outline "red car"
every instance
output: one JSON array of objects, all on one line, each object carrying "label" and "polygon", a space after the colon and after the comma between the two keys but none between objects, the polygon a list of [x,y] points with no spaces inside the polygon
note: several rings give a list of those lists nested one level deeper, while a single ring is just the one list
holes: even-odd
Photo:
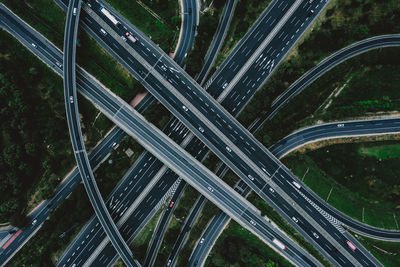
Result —
[{"label": "red car", "polygon": [[175,202],[173,201],[172,200],[169,206],[171,208],[172,208]]}]

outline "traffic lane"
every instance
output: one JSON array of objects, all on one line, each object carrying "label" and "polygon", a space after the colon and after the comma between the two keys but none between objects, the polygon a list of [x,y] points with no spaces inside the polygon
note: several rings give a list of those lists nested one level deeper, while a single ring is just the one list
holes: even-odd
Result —
[{"label": "traffic lane", "polygon": [[222,42],[226,35],[226,31],[228,30],[229,23],[233,14],[234,6],[236,6],[237,0],[230,0],[225,3],[222,15],[215,34],[210,46],[205,57],[204,63],[202,68],[200,72],[197,77],[196,81],[201,85],[203,85],[204,80],[208,74],[210,70],[211,66],[214,62],[218,52],[222,46]]},{"label": "traffic lane", "polygon": [[366,40],[365,42],[359,43],[343,49],[332,55],[315,67],[301,77],[278,97],[273,103],[271,109],[273,110],[277,109],[287,101],[299,93],[307,86],[328,70],[347,59],[358,54],[378,47],[394,45],[399,45],[400,39],[399,37],[386,37],[370,40]]},{"label": "traffic lane", "polygon": [[[207,136],[208,140],[212,140],[211,145],[217,148],[221,151],[231,150],[230,149],[224,142],[220,142],[220,138],[210,129],[206,128],[208,127],[202,123],[199,119],[192,115],[190,110],[185,111],[185,107],[178,104],[180,100],[176,95],[170,93],[163,90],[158,90],[158,93],[164,98],[168,98],[172,100],[167,104],[172,103],[171,107],[172,105],[177,111],[182,109],[186,112],[182,114],[187,120],[192,122],[192,125],[198,125],[197,128],[203,127],[203,131]],[[229,154],[226,158],[227,158],[231,161],[236,161],[236,167],[240,172],[245,173],[246,177],[250,173],[254,173],[254,171],[246,169],[246,162],[239,157],[233,154]],[[152,79],[151,73],[146,80],[148,84],[154,88],[162,88],[157,79]]]},{"label": "traffic lane", "polygon": [[[284,199],[274,190],[270,190],[269,186],[267,190],[263,190],[264,196],[270,199],[274,204],[277,210],[294,228],[303,233],[307,240],[327,252],[330,257],[339,263],[346,264],[347,267],[353,265],[342,255],[335,248],[310,222],[306,219],[290,204]],[[319,217],[315,209],[307,209],[311,217],[316,218],[315,220],[319,223],[321,223],[328,227],[330,223],[326,223],[323,219],[316,219]],[[274,178],[274,182],[281,184],[281,188],[288,187],[278,179]],[[301,206],[305,203],[300,199],[295,201],[297,205]],[[335,236],[335,239],[341,237],[339,236]],[[314,232],[316,235],[315,237]]]},{"label": "traffic lane", "polygon": [[171,265],[175,265],[176,260],[179,253],[185,241],[186,241],[190,231],[193,225],[197,219],[201,210],[206,202],[206,198],[202,195],[200,195],[196,201],[194,205],[190,211],[189,215],[186,219],[183,226],[181,228],[180,232],[177,237],[169,256],[168,256],[166,265],[168,266]]},{"label": "traffic lane", "polygon": [[[150,213],[154,208],[155,210],[155,205],[149,205],[146,198],[139,205],[125,223],[120,228],[128,241],[133,239],[139,231],[139,227],[143,222],[143,218],[146,218],[146,215]],[[96,264],[102,264],[106,261],[107,264],[111,264],[116,255],[116,252],[113,247],[108,244],[101,252],[96,258],[92,265],[95,266],[102,266]],[[153,197],[153,199],[157,199],[157,202],[161,200],[163,195],[165,195],[171,186],[175,183],[176,179],[169,176],[169,179],[160,179],[160,182],[158,184],[163,180],[169,184],[165,188],[161,188],[159,185],[155,186],[148,195]],[[87,259],[90,254],[85,258]]]},{"label": "traffic lane", "polygon": [[[240,111],[251,98],[256,90],[264,83],[266,79],[284,57],[289,50],[302,34],[311,22],[312,20],[307,10],[316,10],[313,12],[318,13],[324,6],[315,1],[310,5],[307,0],[292,14],[285,26],[280,29],[276,35],[271,41],[269,45],[263,50],[260,56],[250,68],[244,73],[242,78],[241,78],[231,91],[235,93],[228,94],[227,98],[231,98],[231,101],[227,101],[229,106],[223,106],[228,109]],[[233,98],[240,100],[238,101],[232,101]]]},{"label": "traffic lane", "polygon": [[[294,201],[304,209],[315,220],[326,232],[330,233],[333,238],[341,245],[343,249],[352,255],[360,262],[368,262],[368,266],[374,266],[370,259],[366,259],[366,255],[365,255],[359,250],[353,251],[347,244],[347,239],[343,234],[344,230],[341,232],[320,213],[317,206],[313,206],[312,203],[303,196],[295,193],[296,191],[303,192],[301,188],[297,190],[293,184],[295,181],[291,174],[284,168],[279,170],[275,176],[274,181],[278,181],[281,185],[280,188],[287,194],[292,197]],[[337,251],[331,250],[333,252]],[[314,202],[314,204],[318,204]]]},{"label": "traffic lane", "polygon": [[369,120],[354,122],[338,122],[336,123],[310,127],[292,134],[286,137],[270,148],[271,152],[278,157],[280,157],[293,149],[306,143],[326,138],[332,138],[344,136],[351,136],[375,134],[381,134],[395,132],[400,132],[400,119],[385,119],[383,120]]},{"label": "traffic lane", "polygon": [[[185,134],[185,132],[183,132],[184,127],[178,120],[174,119],[171,124],[171,127],[169,127],[167,132],[170,132],[167,134],[174,133],[178,133],[179,131],[179,135],[181,138],[180,142],[181,140],[182,142],[183,137],[186,136],[187,130]],[[138,165],[146,167],[146,163],[141,162]],[[191,147],[196,146],[196,144],[195,144],[191,145],[188,146]],[[199,157],[203,157],[205,155],[205,151],[201,156]],[[177,139],[173,137],[175,136],[171,136],[172,138],[176,140]],[[197,145],[198,146],[201,144],[197,142]],[[129,199],[132,197],[128,196],[128,200]],[[173,129],[172,126],[175,125],[175,126]],[[113,218],[115,220],[116,220],[114,216]],[[193,150],[196,151],[197,151],[197,149]],[[201,148],[200,151],[203,151]],[[199,156],[199,155],[200,154],[196,155]],[[129,185],[131,183],[130,181]],[[122,203],[124,203],[123,200]],[[196,142],[192,142],[195,143],[196,143]],[[139,172],[140,174],[140,169]],[[115,201],[117,201],[116,199]]]},{"label": "traffic lane", "polygon": [[[140,194],[140,189],[144,188],[147,183],[149,183],[152,177],[151,174],[158,170],[162,167],[162,163],[158,161],[152,161],[155,158],[149,153],[145,153],[127,173],[123,179],[124,183],[122,183],[116,187],[106,200],[106,204],[114,221],[117,222],[126,210],[128,206],[133,203]],[[97,228],[92,226],[96,223],[91,222],[91,227],[87,227],[80,235],[81,237],[86,236],[85,240],[89,237],[94,238],[98,235],[104,236],[104,233],[100,225],[97,224]],[[75,239],[73,245],[64,254],[65,260],[69,260],[68,254],[76,254],[78,250],[82,250],[88,247],[93,246],[93,242],[88,244],[84,247],[80,245],[80,240]],[[151,161],[153,163],[142,173],[143,167],[144,166]],[[97,221],[96,216],[91,221]],[[128,186],[130,191],[127,192]],[[119,213],[120,209],[122,213]],[[79,258],[79,253],[77,255]],[[79,248],[75,247],[79,246]]]},{"label": "traffic lane", "polygon": [[168,202],[160,220],[159,221],[156,227],[149,245],[143,265],[146,266],[154,265],[154,262],[164,236],[167,228],[172,218],[173,213],[183,192],[186,187],[186,182],[181,181],[178,187],[171,198],[169,202]]},{"label": "traffic lane", "polygon": [[239,43],[213,76],[210,81],[212,81],[207,88],[211,95],[217,95],[221,85],[233,78],[234,74],[230,69],[231,67],[242,66],[247,60],[247,56],[256,50],[264,39],[263,37],[268,35],[273,28],[277,25],[281,18],[288,11],[295,1],[291,0],[287,1],[283,0],[284,1],[273,1],[262,14],[260,18]]}]

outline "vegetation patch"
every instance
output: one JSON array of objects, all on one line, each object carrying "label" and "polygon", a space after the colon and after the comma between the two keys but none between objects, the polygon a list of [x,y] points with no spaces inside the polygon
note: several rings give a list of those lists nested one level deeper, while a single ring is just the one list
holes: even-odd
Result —
[{"label": "vegetation patch", "polygon": [[[399,150],[392,151],[392,147],[399,145],[391,141],[381,142],[346,144],[337,144],[305,152],[305,154],[293,153],[283,160],[299,178],[304,176],[304,181],[315,193],[339,210],[355,219],[377,227],[392,229],[399,229],[397,219],[400,215],[400,185],[397,178],[400,174],[399,165]],[[392,157],[378,158],[374,155],[359,153],[370,149],[386,156],[389,152],[384,149],[389,148]]]},{"label": "vegetation patch", "polygon": [[229,227],[225,229],[218,239],[206,261],[205,266],[266,266],[270,267],[287,266],[293,266],[289,262],[265,244],[250,232],[235,222],[231,221]]},{"label": "vegetation patch", "polygon": [[377,240],[355,234],[354,234],[360,243],[376,257],[376,259],[386,267],[396,267],[400,266],[400,242],[390,242]]},{"label": "vegetation patch", "polygon": [[[144,6],[139,4],[138,1],[132,0],[123,1],[117,0],[111,0],[106,1],[117,10],[117,11],[148,36],[157,44],[167,53],[170,52],[174,44],[174,39],[177,35],[178,30],[176,26],[172,26],[169,24],[165,24],[150,13]],[[162,1],[167,3],[172,1]]]},{"label": "vegetation patch", "polygon": [[390,145],[374,146],[368,147],[364,147],[360,148],[359,153],[363,155],[373,156],[376,157],[378,160],[394,158],[400,159],[400,144],[392,144]]}]

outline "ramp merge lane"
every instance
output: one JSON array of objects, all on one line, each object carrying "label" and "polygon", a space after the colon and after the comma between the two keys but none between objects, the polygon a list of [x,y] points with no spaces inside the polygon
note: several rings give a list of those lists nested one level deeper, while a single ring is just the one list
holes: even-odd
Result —
[{"label": "ramp merge lane", "polygon": [[104,229],[115,248],[127,266],[141,266],[138,262],[132,258],[132,253],[120,234],[106,208],[96,183],[94,177],[86,151],[83,140],[77,103],[76,80],[76,66],[75,62],[76,54],[76,46],[77,34],[81,4],[81,0],[72,0],[69,4],[67,14],[64,39],[64,90],[66,113],[70,136],[79,171],[90,201]]}]

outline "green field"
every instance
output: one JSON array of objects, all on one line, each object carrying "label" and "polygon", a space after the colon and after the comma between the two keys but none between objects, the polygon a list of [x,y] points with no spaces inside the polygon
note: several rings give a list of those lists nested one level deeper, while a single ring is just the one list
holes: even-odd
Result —
[{"label": "green field", "polygon": [[[399,229],[398,222],[395,218],[399,218],[400,214],[399,206],[400,200],[400,183],[398,179],[400,175],[400,150],[392,148],[399,145],[392,142],[375,142],[371,143],[343,144],[333,145],[304,153],[306,154],[292,153],[283,160],[299,178],[304,176],[304,182],[323,199],[342,212],[358,220],[374,226],[390,229]],[[374,154],[363,153],[363,151],[371,151],[384,157],[377,158]],[[386,157],[389,153],[392,157]]]},{"label": "green field", "polygon": [[392,144],[390,145],[374,146],[370,147],[366,147],[360,148],[359,153],[363,155],[367,155],[376,157],[378,159],[386,159],[395,158],[399,159],[400,157],[400,144]]},{"label": "green field", "polygon": [[360,243],[367,249],[386,267],[396,267],[400,266],[400,242],[391,242],[381,241],[361,236],[357,236]]}]

